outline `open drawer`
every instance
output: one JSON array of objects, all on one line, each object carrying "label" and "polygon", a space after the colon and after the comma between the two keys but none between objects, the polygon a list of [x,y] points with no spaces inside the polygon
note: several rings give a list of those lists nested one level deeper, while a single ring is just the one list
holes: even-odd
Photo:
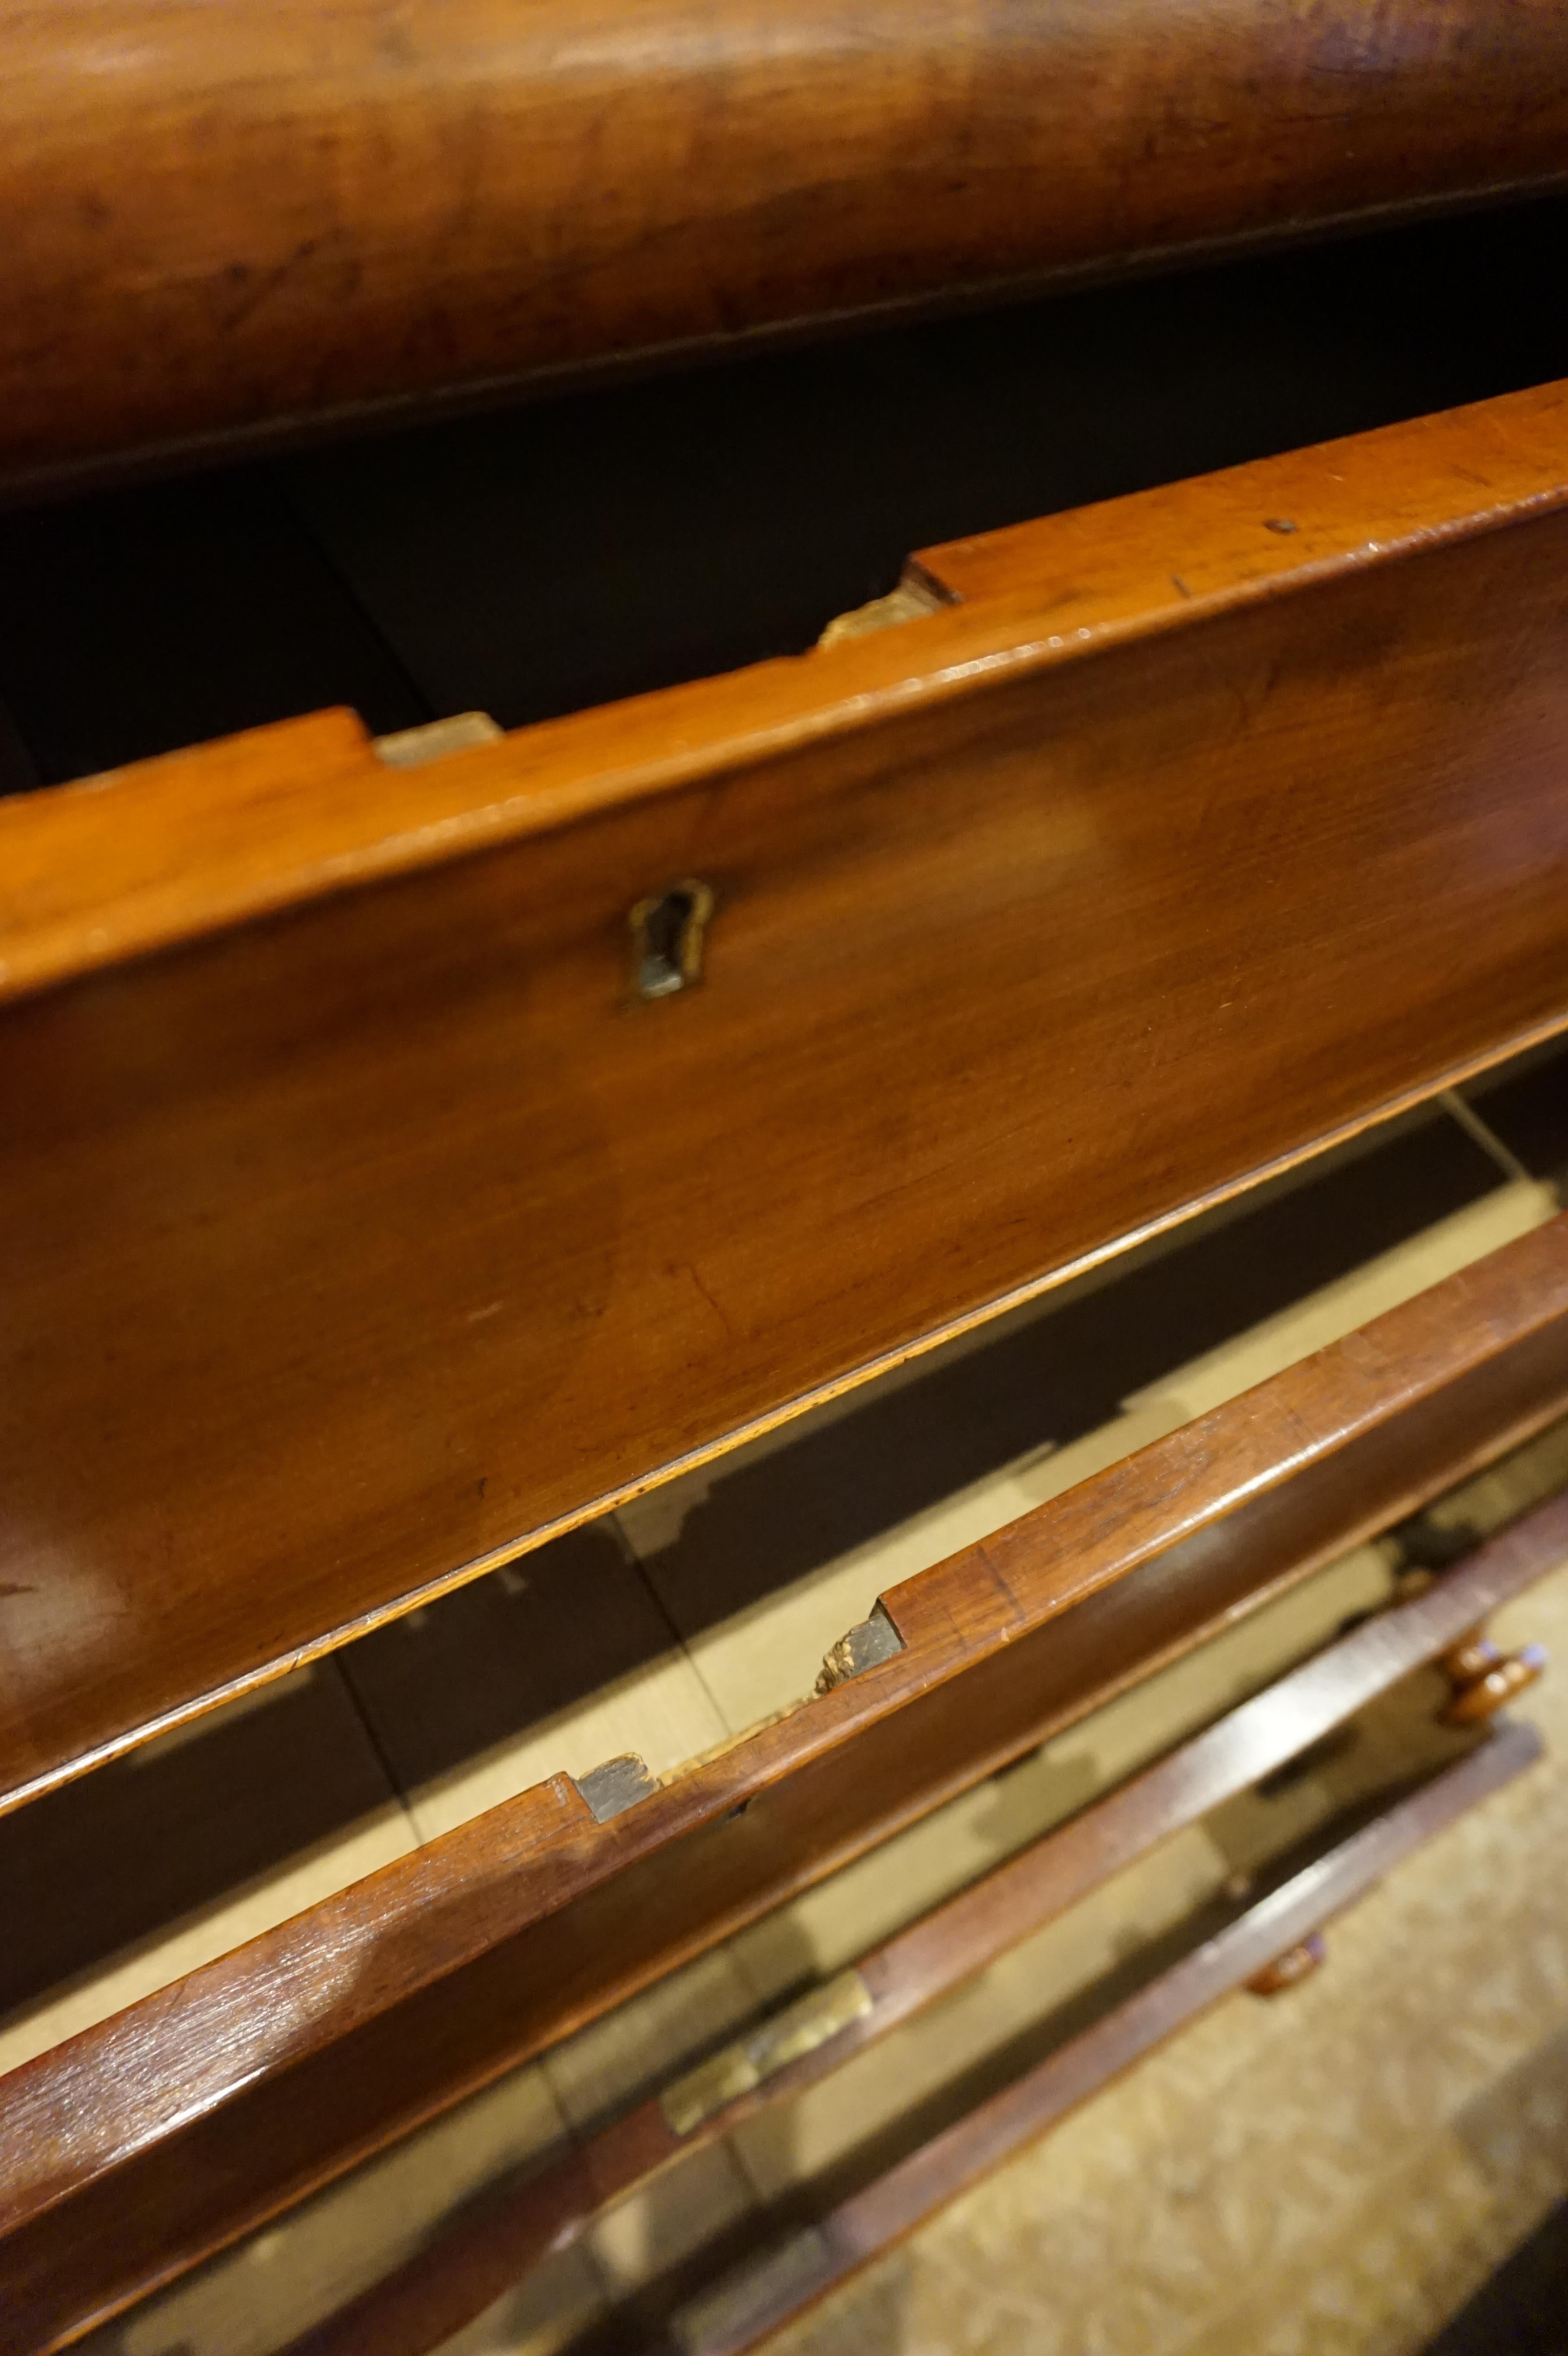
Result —
[{"label": "open drawer", "polygon": [[[1124,1694],[1112,1782],[1144,1769],[1236,1694],[1259,1687],[1260,1749],[1220,1746],[1219,1783],[1179,1770],[1190,1814],[1253,1781],[1419,1664],[1457,1648],[1489,1608],[1559,1562],[1561,1511],[1552,1505],[1410,1597],[1417,1544],[1365,1545],[1538,1431],[1534,1491],[1504,1490],[1515,1515],[1562,1477],[1556,1420],[1568,1408],[1568,1242],[1543,1188],[1501,1173],[1445,1113],[1266,1192],[1241,1213],[1138,1259],[933,1368],[930,1431],[1002,1425],[1000,1482],[962,1481],[901,1528],[917,1569],[833,1649],[818,1694],[695,1760],[621,1761],[593,1773],[593,1755],[443,1834],[440,1782],[427,1793],[424,1846],[386,1869],[43,2052],[4,2081],[5,2270],[17,2348],[53,2349],[461,2103],[721,1945],[859,1858],[893,1860],[892,1932],[919,1886],[886,1845]],[[815,1446],[848,1455],[836,1514],[844,1565],[808,1585],[818,1615],[866,1586],[851,1558],[868,1526],[856,1452],[887,1499],[888,1424],[922,1387],[908,1376],[828,1413]],[[1142,1392],[1144,1405],[1040,1457],[1063,1397],[1115,1362],[1107,1335],[1177,1332],[1211,1345],[1241,1323],[1243,1341]],[[383,1746],[411,1740],[398,1721],[421,1687],[418,1630],[389,1629],[342,1656]],[[1370,1608],[1354,1676],[1340,1662],[1312,1706],[1267,1707],[1275,1678]],[[768,1454],[738,1467],[738,1518],[718,1514],[718,1556],[744,1563],[743,1531],[769,1536]],[[742,1586],[738,1653],[769,1665],[784,1648]],[[773,1501],[811,1493],[811,1467],[774,1446]],[[699,1495],[688,1572],[712,1579],[714,1518]],[[1187,1657],[1217,1665],[1160,1701],[1147,1679]],[[136,1794],[124,1781],[103,1784],[123,1839],[134,1838]],[[1124,1802],[1124,1854],[1158,1822],[1136,1796]],[[501,1595],[477,1624],[487,1651],[499,1649]],[[644,1561],[657,1560],[656,1532],[627,1520]],[[1412,1237],[1358,1273],[1356,1249]],[[1092,1826],[1084,1840],[1108,1869],[1117,1847]],[[1059,1386],[1040,1421],[1040,1378],[1056,1366]],[[662,1577],[682,1569],[667,1521]],[[1044,1501],[1009,1523],[1029,1480]],[[707,1984],[699,2046],[720,2021]],[[1473,1537],[1499,1508],[1463,1507]],[[1044,1913],[1072,1894],[1072,1879],[1047,1888]],[[1014,1836],[1051,1827],[1017,1808]],[[707,1681],[719,1689],[718,1626]],[[45,1822],[48,1799],[15,1820]]]},{"label": "open drawer", "polygon": [[605,1511],[688,1467],[1042,1290],[1568,1022],[1568,394],[1552,386],[923,553],[906,577],[905,604],[934,609],[789,659],[543,724],[412,766],[392,766],[350,712],[320,714],[0,806],[5,1370],[0,1787],[13,1803]]}]

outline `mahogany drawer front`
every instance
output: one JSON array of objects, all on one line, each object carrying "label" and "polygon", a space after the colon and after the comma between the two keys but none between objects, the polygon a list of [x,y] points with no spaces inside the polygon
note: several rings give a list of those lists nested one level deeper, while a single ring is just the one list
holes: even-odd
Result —
[{"label": "mahogany drawer front", "polygon": [[[1568,1408],[1568,1221],[1560,1217],[1075,1488],[983,1543],[888,1592],[873,1619],[884,1641],[848,1648],[822,1696],[650,1791],[624,1776],[607,1791],[559,1775],[15,2072],[0,2104],[5,2272],[27,2348],[53,2348],[246,2231],[935,1807],[1272,1594],[1419,1505]],[[1556,1558],[1561,1510],[1551,1508],[1477,1561],[1416,1620],[1378,1622],[1368,1689],[1443,1646]]]},{"label": "mahogany drawer front", "polygon": [[[1568,1018],[1564,397],[1551,387],[928,554],[912,578],[952,592],[939,612],[816,653],[532,729],[419,769],[388,769],[347,714],[325,714],[0,809],[8,916],[0,1071],[13,1113],[5,1142],[5,1786],[19,1796],[476,1571],[1490,1058]],[[688,877],[714,896],[699,985],[645,1002],[633,989],[628,912]]]}]

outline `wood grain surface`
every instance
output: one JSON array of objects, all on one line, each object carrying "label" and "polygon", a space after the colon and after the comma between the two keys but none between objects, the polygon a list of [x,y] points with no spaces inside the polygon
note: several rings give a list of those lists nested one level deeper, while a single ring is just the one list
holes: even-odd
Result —
[{"label": "wood grain surface", "polygon": [[[34,1791],[526,1547],[1568,1020],[1568,408],[1556,387],[1188,486],[1040,527],[1035,583],[801,660],[542,727],[420,771],[388,771],[333,713],[0,809],[14,1002],[0,1020],[0,1278],[8,1307],[0,1347],[0,1792]],[[631,994],[628,911],[683,877],[715,894],[700,986],[652,1004]]]},{"label": "wood grain surface", "polygon": [[720,2297],[691,2304],[670,2336],[656,2341],[656,2356],[739,2356],[909,2233],[928,2215],[1039,2136],[1224,1994],[1243,1985],[1350,1905],[1421,1844],[1532,1765],[1542,1747],[1533,1728],[1507,1724],[1477,1750],[1286,1879],[1258,1901],[1209,1925],[1189,1952],[1008,2085],[808,2226],[795,2247],[794,2263],[743,2271]]},{"label": "wood grain surface", "polygon": [[14,229],[0,262],[0,465],[20,475],[74,455],[354,411],[377,399],[486,384],[625,352],[682,345],[1168,252],[1553,180],[1568,169],[1568,30],[1553,0],[976,0],[962,10],[907,0],[727,0],[716,10],[682,0],[539,0],[525,11],[497,0],[103,0],[69,8],[10,0],[0,10],[0,207]]},{"label": "wood grain surface", "polygon": [[[1047,1834],[857,1961],[866,2008],[807,2053],[765,2075],[752,2089],[715,2103],[696,2124],[673,2123],[666,2097],[655,2094],[525,2181],[472,2203],[391,2275],[291,2343],[285,2356],[424,2356],[465,2326],[542,2259],[581,2235],[598,2213],[670,2164],[776,2102],[790,2100],[978,1973],[1161,1841],[1296,1757],[1568,1556],[1568,1496],[1535,1511],[1414,1598],[1360,1624],[1060,1827]],[[1281,1989],[1305,1974],[1284,1957],[1269,1967]]]},{"label": "wood grain surface", "polygon": [[19,2348],[54,2349],[959,1793],[1289,1582],[1424,1503],[1568,1406],[1568,1217],[1536,1231],[886,1595],[902,1650],[598,1826],[569,1778],[556,1777],[0,2081],[0,2245]]},{"label": "wood grain surface", "polygon": [[353,715],[338,710],[266,726],[0,805],[0,1001],[231,926],[572,825],[646,798],[706,786],[891,725],[895,720],[1063,669],[1123,644],[1387,567],[1440,546],[1534,520],[1568,504],[1568,387],[1553,382],[921,551],[910,573],[956,602],[923,621],[518,729],[498,744],[411,771],[383,766]]}]

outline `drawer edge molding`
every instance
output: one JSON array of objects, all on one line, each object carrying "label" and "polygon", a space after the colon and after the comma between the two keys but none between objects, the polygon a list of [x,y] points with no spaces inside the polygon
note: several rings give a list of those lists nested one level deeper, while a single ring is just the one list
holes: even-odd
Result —
[{"label": "drawer edge molding", "polygon": [[410,770],[389,769],[363,723],[348,710],[318,712],[0,802],[0,1002],[279,912],[591,820],[651,796],[723,779],[789,753],[876,730],[918,708],[933,708],[1247,605],[1300,593],[1560,509],[1568,502],[1568,384],[1553,383],[1500,396],[920,552],[910,570],[946,599],[934,612],[887,629],[526,727]]}]

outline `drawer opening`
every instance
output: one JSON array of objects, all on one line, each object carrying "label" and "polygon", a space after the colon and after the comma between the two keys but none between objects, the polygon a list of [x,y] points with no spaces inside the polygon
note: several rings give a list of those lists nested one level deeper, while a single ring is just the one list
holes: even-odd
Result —
[{"label": "drawer opening", "polygon": [[507,728],[810,648],[828,623],[894,591],[910,551],[1568,375],[1568,327],[1541,291],[1560,276],[1568,201],[1551,198],[1401,228],[528,402],[510,410],[16,510],[0,519],[0,787],[59,782],[336,703],[355,707],[376,735],[477,710]]}]

